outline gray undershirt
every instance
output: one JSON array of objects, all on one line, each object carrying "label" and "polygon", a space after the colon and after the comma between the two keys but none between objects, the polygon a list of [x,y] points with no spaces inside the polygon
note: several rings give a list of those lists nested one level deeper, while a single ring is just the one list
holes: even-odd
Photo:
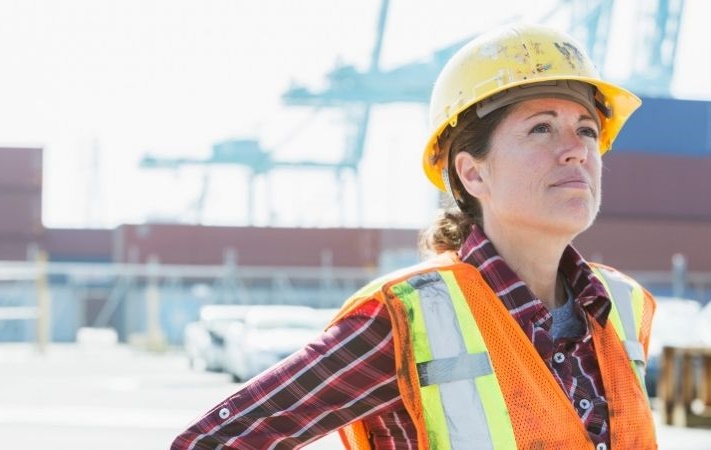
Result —
[{"label": "gray undershirt", "polygon": [[554,341],[560,338],[566,338],[580,336],[584,331],[584,324],[581,318],[576,314],[575,307],[575,301],[573,293],[565,282],[567,297],[565,304],[557,308],[550,310],[552,317],[552,325],[549,332]]}]

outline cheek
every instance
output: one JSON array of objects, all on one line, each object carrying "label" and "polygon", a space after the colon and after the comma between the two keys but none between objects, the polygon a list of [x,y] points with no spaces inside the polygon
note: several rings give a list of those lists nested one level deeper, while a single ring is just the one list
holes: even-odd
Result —
[{"label": "cheek", "polygon": [[601,181],[602,165],[601,156],[597,152],[591,159],[590,164],[588,169],[591,179],[599,192]]},{"label": "cheek", "polygon": [[518,185],[520,190],[524,190],[531,193],[544,187],[552,169],[551,165],[552,163],[544,158],[530,157],[532,158],[523,159],[517,163],[516,170],[512,174],[511,179],[512,183]]},{"label": "cheek", "polygon": [[542,176],[542,171],[532,163],[519,162],[514,166],[510,166],[506,173],[505,177],[499,176],[498,184],[502,193],[507,197],[507,204],[522,204],[514,207],[519,208],[530,203],[530,198],[540,191]]}]

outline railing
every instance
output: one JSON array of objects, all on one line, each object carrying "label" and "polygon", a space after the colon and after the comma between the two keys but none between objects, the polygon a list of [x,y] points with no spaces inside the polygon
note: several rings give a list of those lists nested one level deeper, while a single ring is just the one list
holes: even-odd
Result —
[{"label": "railing", "polygon": [[[209,266],[166,265],[154,260],[146,264],[46,262],[41,254],[35,262],[0,262],[0,340],[36,340],[41,350],[51,341],[72,341],[80,327],[114,327],[123,341],[137,334],[176,344],[181,342],[182,330],[186,323],[197,319],[200,306],[207,304],[301,304],[324,308],[339,307],[348,296],[380,274],[377,268],[341,268],[331,266],[329,257],[324,259],[324,265],[315,267],[251,267],[234,264],[235,258],[225,257],[225,264]],[[706,304],[711,298],[711,273],[672,270],[655,272],[630,272],[633,276],[656,295],[680,295]]]},{"label": "railing", "polygon": [[655,295],[660,295],[686,298],[698,301],[703,305],[711,301],[711,273],[707,272],[685,272],[682,279],[672,271],[635,271],[627,273]]},{"label": "railing", "polygon": [[[147,264],[38,262],[0,262],[0,341],[31,336],[43,348],[51,339],[72,340],[80,327],[115,327],[124,340],[132,334],[143,334],[154,341],[168,337],[168,341],[178,343],[184,324],[197,318],[199,307],[205,304],[303,304],[316,307],[336,307],[360,287],[379,275],[376,268],[341,268],[329,266],[305,267],[256,267],[238,266],[228,261],[222,266],[163,265],[154,260]],[[8,326],[9,322],[20,320],[33,323]]]}]

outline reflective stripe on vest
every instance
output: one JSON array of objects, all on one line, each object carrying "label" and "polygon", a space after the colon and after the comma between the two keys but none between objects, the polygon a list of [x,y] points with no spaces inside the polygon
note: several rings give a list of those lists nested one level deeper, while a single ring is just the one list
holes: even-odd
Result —
[{"label": "reflective stripe on vest", "polygon": [[471,449],[473,444],[482,449],[516,449],[515,437],[507,407],[480,331],[458,284],[450,270],[419,275],[391,287],[393,293],[403,302],[408,314],[411,331],[413,351],[420,381],[420,389],[430,449]]},{"label": "reflective stripe on vest", "polygon": [[610,320],[625,348],[633,370],[641,387],[649,401],[645,383],[645,360],[643,347],[638,337],[642,319],[644,304],[644,295],[641,286],[628,280],[618,273],[598,266],[592,266],[593,270],[605,287],[612,300],[612,308],[609,315]]}]

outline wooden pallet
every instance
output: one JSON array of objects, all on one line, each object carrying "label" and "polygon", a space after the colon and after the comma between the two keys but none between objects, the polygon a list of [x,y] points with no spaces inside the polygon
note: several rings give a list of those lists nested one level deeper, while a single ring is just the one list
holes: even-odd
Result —
[{"label": "wooden pallet", "polygon": [[663,347],[657,391],[660,416],[663,422],[668,425],[688,427],[711,427],[711,347]]}]

